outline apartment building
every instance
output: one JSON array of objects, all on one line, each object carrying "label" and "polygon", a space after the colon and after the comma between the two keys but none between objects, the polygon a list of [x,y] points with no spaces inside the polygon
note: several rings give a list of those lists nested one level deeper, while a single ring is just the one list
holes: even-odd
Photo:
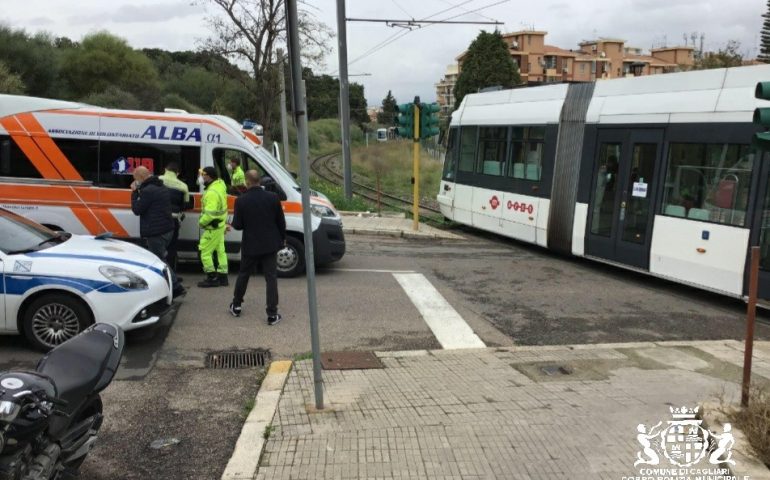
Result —
[{"label": "apartment building", "polygon": [[[639,48],[625,46],[624,39],[604,38],[581,42],[577,49],[565,49],[545,43],[546,31],[523,30],[502,35],[508,45],[511,56],[518,67],[522,83],[533,85],[562,82],[584,82],[629,76],[651,75],[689,69],[694,65],[694,48],[685,46],[657,48],[646,54]],[[442,104],[442,99],[448,99],[445,104],[450,113],[454,108],[454,100],[453,91],[466,51],[456,57],[457,62],[451,74],[449,69],[442,80],[436,84],[437,97]]]},{"label": "apartment building", "polygon": [[437,102],[441,108],[440,115],[443,116],[450,114],[454,109],[455,98],[454,97],[454,89],[459,73],[459,65],[456,63],[447,66],[446,71],[442,79],[435,85]]}]

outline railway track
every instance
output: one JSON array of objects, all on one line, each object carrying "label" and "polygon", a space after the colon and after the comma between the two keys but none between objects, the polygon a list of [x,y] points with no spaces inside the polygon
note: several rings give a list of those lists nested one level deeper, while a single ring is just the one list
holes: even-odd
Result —
[{"label": "railway track", "polygon": [[[344,179],[343,175],[330,167],[328,163],[340,154],[337,153],[320,156],[312,160],[310,165],[313,172],[322,179],[336,185],[342,185]],[[391,208],[409,213],[412,213],[412,203],[411,199],[406,199],[393,195],[384,192],[380,192],[380,203]],[[432,206],[421,203],[419,206],[421,216],[427,221],[434,223],[443,223],[443,217],[440,210]],[[354,191],[356,194],[373,202],[377,203],[377,189],[354,180],[352,183]]]}]

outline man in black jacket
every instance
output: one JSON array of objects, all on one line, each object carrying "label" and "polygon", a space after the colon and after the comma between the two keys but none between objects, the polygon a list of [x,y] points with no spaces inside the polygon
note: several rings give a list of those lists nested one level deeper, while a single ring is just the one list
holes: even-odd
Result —
[{"label": "man in black jacket", "polygon": [[[131,185],[132,194],[131,198],[132,212],[140,217],[140,236],[146,248],[166,263],[167,247],[171,241],[175,227],[171,209],[171,204],[169,191],[158,177],[153,175],[146,167],[140,166],[135,169],[133,173],[134,181]],[[185,290],[172,272],[173,291],[175,297],[184,294]]]},{"label": "man in black jacket", "polygon": [[241,246],[241,258],[239,274],[235,287],[233,300],[229,308],[230,313],[236,317],[240,316],[242,309],[241,305],[245,294],[250,276],[257,266],[261,266],[266,281],[267,325],[274,325],[282,319],[278,311],[277,262],[277,252],[286,245],[286,223],[280,200],[276,194],[265,191],[260,185],[260,176],[256,170],[250,170],[245,174],[247,190],[236,199],[232,224],[232,228],[243,231]]}]

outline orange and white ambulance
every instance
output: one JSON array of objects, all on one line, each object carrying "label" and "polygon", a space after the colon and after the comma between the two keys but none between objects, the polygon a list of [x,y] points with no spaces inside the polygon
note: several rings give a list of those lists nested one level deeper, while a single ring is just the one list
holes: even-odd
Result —
[{"label": "orange and white ambulance", "polygon": [[[261,146],[260,139],[231,118],[218,115],[189,114],[178,110],[155,112],[108,109],[70,102],[21,96],[0,95],[0,205],[56,230],[95,235],[111,231],[115,237],[136,240],[139,236],[139,220],[130,209],[130,188],[133,169],[141,165],[160,176],[168,162],[176,162],[180,167],[179,178],[187,184],[194,200],[194,206],[182,223],[179,240],[179,259],[196,259],[199,234],[198,219],[202,189],[197,183],[199,169],[212,165],[226,183],[231,182],[226,162],[232,158],[239,159],[244,170],[255,169],[272,178],[286,199],[282,203],[287,221],[288,247],[279,253],[279,274],[292,277],[305,271],[301,194],[294,177]],[[345,254],[345,243],[340,216],[328,198],[317,192],[311,192],[311,217],[316,264],[323,264],[339,260]],[[233,231],[226,235],[226,248],[232,259],[238,259],[241,232]],[[231,212],[235,197],[229,197]]]}]

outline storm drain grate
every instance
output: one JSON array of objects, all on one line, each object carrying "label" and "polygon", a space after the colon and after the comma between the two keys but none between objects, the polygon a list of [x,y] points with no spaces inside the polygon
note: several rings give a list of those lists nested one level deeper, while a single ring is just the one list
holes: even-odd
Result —
[{"label": "storm drain grate", "polygon": [[270,351],[263,349],[252,349],[248,350],[239,350],[227,351],[209,352],[206,357],[205,362],[206,368],[219,369],[230,369],[249,368],[264,367],[270,360]]}]

